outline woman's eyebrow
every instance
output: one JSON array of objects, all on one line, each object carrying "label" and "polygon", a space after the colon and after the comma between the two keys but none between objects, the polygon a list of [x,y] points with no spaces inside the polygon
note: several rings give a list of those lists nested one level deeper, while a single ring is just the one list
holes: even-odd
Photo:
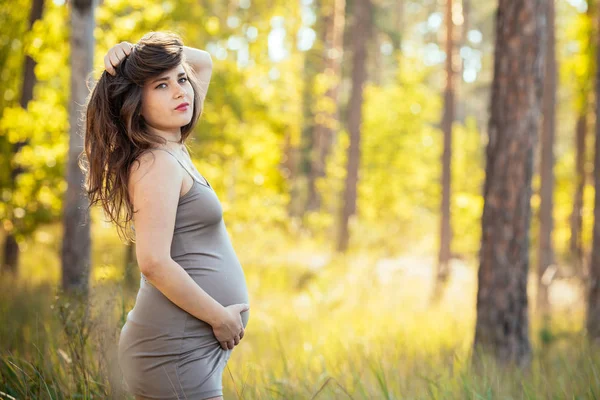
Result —
[{"label": "woman's eyebrow", "polygon": [[[165,76],[158,78],[152,81],[151,84],[161,81],[167,81],[171,78],[168,76]],[[186,75],[185,72],[181,72],[176,76],[179,78]]]}]

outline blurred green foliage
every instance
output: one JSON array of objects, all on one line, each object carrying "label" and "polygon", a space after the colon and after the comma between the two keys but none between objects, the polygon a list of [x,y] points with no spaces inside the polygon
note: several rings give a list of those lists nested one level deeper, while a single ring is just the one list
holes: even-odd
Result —
[{"label": "blurred green foliage", "polygon": [[[215,188],[224,206],[228,227],[234,232],[309,234],[326,246],[332,246],[337,229],[348,141],[345,125],[350,53],[344,54],[340,98],[341,118],[325,177],[316,182],[324,203],[321,209],[298,217],[289,215],[290,203],[301,204],[306,190],[306,130],[319,112],[334,106],[321,98],[328,84],[322,71],[322,42],[320,36],[309,46],[301,45],[300,29],[318,31],[316,2],[246,1],[228,4],[214,0],[150,1],[105,0],[96,10],[94,78],[103,71],[103,57],[108,48],[121,41],[135,42],[149,30],[170,30],[179,33],[187,45],[208,50],[214,58],[214,71],[202,118],[190,141],[194,162]],[[370,46],[369,68],[381,67],[380,79],[366,86],[363,108],[362,144],[357,216],[352,219],[352,245],[390,253],[412,250],[436,251],[440,198],[441,114],[441,62],[423,62],[435,36],[430,22],[435,10],[409,1],[406,6],[415,20],[407,20],[403,52],[389,52],[373,65],[377,46]],[[63,1],[46,1],[43,17],[26,33],[30,1],[20,0],[0,3],[0,25],[1,92],[0,97],[0,220],[5,231],[15,231],[20,242],[27,241],[41,224],[60,221],[68,136],[69,68],[69,9]],[[595,54],[589,40],[591,25],[586,11],[561,3],[557,25],[560,72],[556,171],[555,242],[560,256],[568,252],[569,223],[574,187],[574,110],[578,110],[591,86],[590,58]],[[454,126],[454,151],[452,163],[452,198],[453,252],[475,258],[479,248],[486,121],[482,105],[489,102],[485,85],[489,84],[491,65],[483,65],[475,82],[461,81],[458,106],[463,110]],[[18,104],[24,53],[37,61],[34,97],[25,111]],[[584,242],[589,249],[593,191],[589,184],[585,191]],[[471,29],[483,29],[492,8],[483,5],[471,9]],[[492,38],[465,41],[471,52],[481,51],[481,61],[490,60]],[[288,171],[286,145],[297,147],[302,155],[295,175]],[[380,46],[393,42],[385,13],[380,11],[378,26],[387,34],[377,39]],[[273,33],[284,28],[280,57],[272,57],[270,45]],[[9,184],[9,171],[17,166],[24,169],[13,190]],[[11,152],[12,144],[26,138],[31,141],[15,157]],[[539,199],[534,195],[532,202],[535,212]],[[538,237],[533,219],[532,239]],[[426,32],[418,18],[428,21]]]}]

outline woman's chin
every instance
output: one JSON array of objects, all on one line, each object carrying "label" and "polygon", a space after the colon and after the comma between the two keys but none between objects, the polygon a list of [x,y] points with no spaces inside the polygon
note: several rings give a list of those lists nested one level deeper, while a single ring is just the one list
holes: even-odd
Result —
[{"label": "woman's chin", "polygon": [[192,118],[190,114],[189,116],[182,116],[179,118],[174,119],[172,120],[172,124],[169,124],[173,127],[181,127],[187,125],[191,122]]},{"label": "woman's chin", "polygon": [[181,124],[181,127],[185,126],[189,124],[190,124],[190,123],[192,119],[190,118],[186,121],[188,122],[184,122],[182,126]]}]

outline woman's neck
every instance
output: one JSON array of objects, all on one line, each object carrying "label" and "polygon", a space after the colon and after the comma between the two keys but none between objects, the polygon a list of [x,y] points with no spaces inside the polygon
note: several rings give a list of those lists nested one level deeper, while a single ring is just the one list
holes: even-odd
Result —
[{"label": "woman's neck", "polygon": [[181,129],[173,130],[162,130],[149,126],[148,129],[152,134],[159,136],[165,140],[170,145],[172,144],[176,146],[181,139]]},{"label": "woman's neck", "polygon": [[170,141],[165,144],[156,144],[156,148],[157,147],[169,150],[178,153],[183,153],[185,145],[183,144],[171,142]]}]

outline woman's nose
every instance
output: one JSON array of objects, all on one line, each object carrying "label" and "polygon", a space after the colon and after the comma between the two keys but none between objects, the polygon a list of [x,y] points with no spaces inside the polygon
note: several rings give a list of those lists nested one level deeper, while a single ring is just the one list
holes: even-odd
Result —
[{"label": "woman's nose", "polygon": [[178,97],[176,98],[182,97],[188,93],[186,91],[183,87],[179,86],[178,86],[176,90],[175,96]]}]

